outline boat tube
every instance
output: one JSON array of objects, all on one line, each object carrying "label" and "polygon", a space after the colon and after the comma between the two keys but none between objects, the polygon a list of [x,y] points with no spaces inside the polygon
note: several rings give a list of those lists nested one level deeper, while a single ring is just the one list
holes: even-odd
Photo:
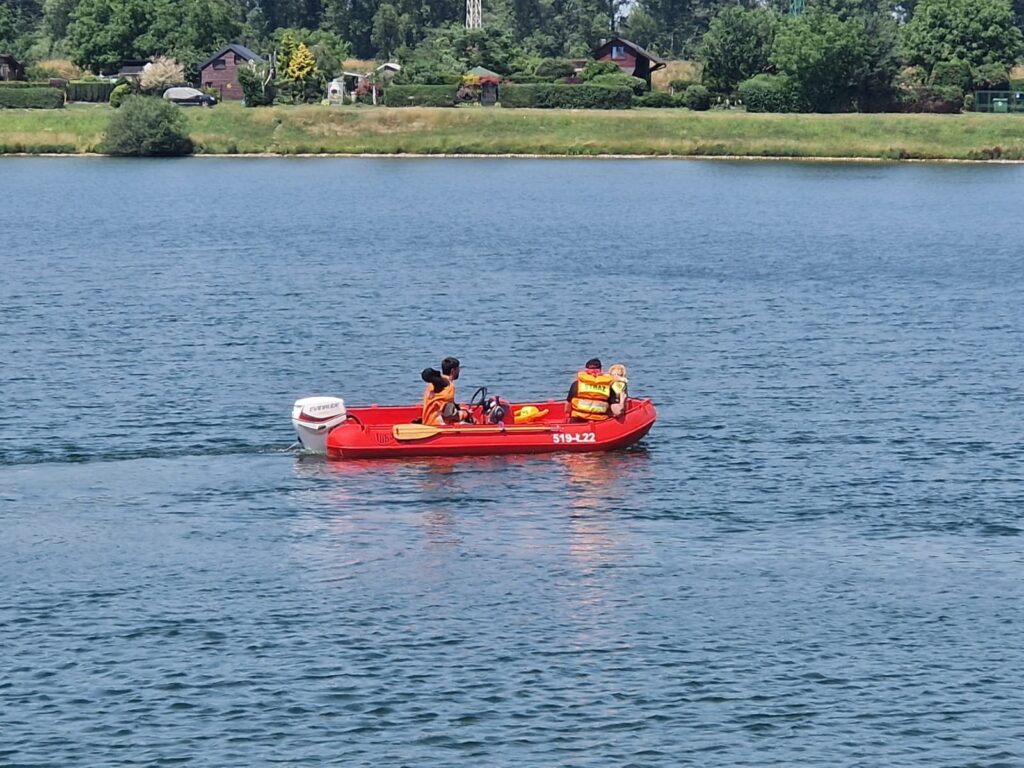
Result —
[{"label": "boat tube", "polygon": [[[510,404],[511,414],[506,423],[462,423],[440,426],[417,424],[422,409],[417,406],[376,406],[345,408],[342,400],[335,398],[306,398],[295,403],[292,420],[300,439],[307,450],[323,453],[331,460],[422,457],[437,456],[476,456],[537,453],[610,451],[632,446],[646,435],[656,420],[656,409],[649,399],[629,398],[624,414],[597,421],[568,422],[565,401],[554,401]],[[529,419],[516,421],[520,413],[528,414]]]}]

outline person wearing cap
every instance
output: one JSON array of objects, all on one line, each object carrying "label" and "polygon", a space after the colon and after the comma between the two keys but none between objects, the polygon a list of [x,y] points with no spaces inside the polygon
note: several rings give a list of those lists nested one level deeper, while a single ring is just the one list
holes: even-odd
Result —
[{"label": "person wearing cap", "polygon": [[587,361],[584,371],[578,371],[576,380],[572,385],[567,396],[568,406],[567,410],[569,421],[596,421],[619,415],[621,411],[618,394],[612,389],[613,377],[602,372],[602,363],[597,357]]}]

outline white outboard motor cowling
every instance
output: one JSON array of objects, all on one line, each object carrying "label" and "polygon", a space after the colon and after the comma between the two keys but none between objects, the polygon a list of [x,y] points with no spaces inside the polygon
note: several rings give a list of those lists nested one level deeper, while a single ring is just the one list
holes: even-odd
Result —
[{"label": "white outboard motor cowling", "polygon": [[345,422],[347,415],[343,399],[329,396],[315,396],[297,400],[294,405],[291,419],[293,425],[304,448],[315,453],[326,454],[326,442],[329,432],[335,427]]}]

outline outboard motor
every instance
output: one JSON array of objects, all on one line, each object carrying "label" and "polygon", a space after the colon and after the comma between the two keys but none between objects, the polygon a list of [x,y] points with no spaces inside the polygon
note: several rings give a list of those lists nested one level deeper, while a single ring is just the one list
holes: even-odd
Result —
[{"label": "outboard motor", "polygon": [[300,441],[305,449],[315,453],[326,454],[326,442],[329,432],[335,427],[345,422],[347,415],[343,399],[334,397],[316,396],[297,400],[294,404],[291,419]]}]

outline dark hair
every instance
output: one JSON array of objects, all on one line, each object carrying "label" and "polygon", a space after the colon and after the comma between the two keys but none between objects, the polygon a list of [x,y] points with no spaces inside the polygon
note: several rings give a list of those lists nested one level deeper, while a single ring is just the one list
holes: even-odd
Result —
[{"label": "dark hair", "polygon": [[588,360],[585,366],[587,368],[602,368],[602,364],[600,358],[593,358]]},{"label": "dark hair", "polygon": [[460,368],[460,361],[454,357],[447,357],[442,361],[441,368],[443,375],[449,375],[455,369]]},{"label": "dark hair", "polygon": [[441,373],[435,369],[428,367],[421,372],[421,377],[424,382],[433,385],[435,393],[439,393],[449,386],[449,382],[442,377]]}]

